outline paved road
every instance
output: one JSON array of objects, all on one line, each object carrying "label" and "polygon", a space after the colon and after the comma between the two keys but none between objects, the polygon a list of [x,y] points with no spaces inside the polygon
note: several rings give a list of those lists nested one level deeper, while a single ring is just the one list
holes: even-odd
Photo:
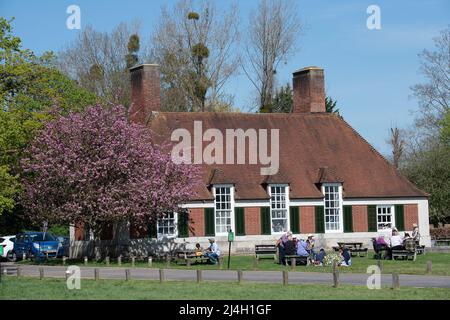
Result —
[{"label": "paved road", "polygon": [[[399,275],[400,286],[417,287],[423,287],[450,288],[450,276],[442,276],[407,275]],[[333,278],[331,273],[301,272],[289,272],[289,283],[300,284],[332,284]],[[282,283],[282,271],[243,271],[243,281],[274,283]],[[237,281],[237,272],[225,270],[202,270],[203,280],[210,281]],[[165,276],[167,280],[185,280],[196,281],[196,270],[168,269],[164,269]],[[147,268],[130,268],[130,275],[132,279],[141,280],[159,280],[159,269]],[[362,285],[365,287],[369,274],[340,273],[339,278],[341,284]],[[102,279],[125,279],[125,268],[113,267],[100,267],[98,276]],[[67,268],[60,266],[42,266],[44,269],[44,277],[64,278]],[[27,265],[21,265],[21,274],[26,276],[39,277],[39,266]],[[94,279],[94,267],[81,267],[81,278]],[[386,274],[381,276],[381,282],[382,286],[392,286],[392,275]],[[2,263],[2,267],[10,269],[10,273],[15,274],[15,265]]]}]

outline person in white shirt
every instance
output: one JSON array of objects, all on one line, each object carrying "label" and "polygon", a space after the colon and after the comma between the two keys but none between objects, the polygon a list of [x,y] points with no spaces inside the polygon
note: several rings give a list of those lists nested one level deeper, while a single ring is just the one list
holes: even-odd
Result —
[{"label": "person in white shirt", "polygon": [[218,260],[220,256],[220,250],[214,238],[211,238],[209,239],[210,245],[205,253],[205,254],[209,259],[212,264],[218,264]]},{"label": "person in white shirt", "polygon": [[395,250],[403,250],[404,248],[403,242],[403,238],[395,228],[392,233],[392,235],[390,239],[390,247],[389,253],[391,260],[392,258],[392,251]]}]

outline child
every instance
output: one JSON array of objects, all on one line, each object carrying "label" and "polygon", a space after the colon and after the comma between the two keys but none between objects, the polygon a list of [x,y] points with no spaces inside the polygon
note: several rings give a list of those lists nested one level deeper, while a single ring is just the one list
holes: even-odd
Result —
[{"label": "child", "polygon": [[203,255],[203,249],[198,242],[197,244],[196,242],[195,248],[196,246],[195,250],[195,254],[196,256],[200,256]]},{"label": "child", "polygon": [[339,250],[341,256],[343,261],[340,264],[340,266],[351,266],[351,257],[350,253],[348,249],[344,247],[341,247]]}]

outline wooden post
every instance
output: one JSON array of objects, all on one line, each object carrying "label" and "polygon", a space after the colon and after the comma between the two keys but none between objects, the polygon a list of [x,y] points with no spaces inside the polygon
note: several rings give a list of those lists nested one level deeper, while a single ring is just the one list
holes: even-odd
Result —
[{"label": "wooden post", "polygon": [[86,255],[84,258],[84,265],[87,266],[88,262],[88,258]]},{"label": "wooden post", "polygon": [[393,273],[392,276],[392,289],[399,289],[400,286],[399,281],[399,275],[397,273]]},{"label": "wooden post", "polygon": [[21,267],[19,266],[17,266],[17,277],[19,278],[21,275]]},{"label": "wooden post", "polygon": [[253,269],[256,270],[258,269],[258,259],[255,255],[253,262]]},{"label": "wooden post", "polygon": [[333,271],[333,286],[334,288],[338,288],[339,284],[339,272],[337,269]]},{"label": "wooden post", "polygon": [[110,264],[110,257],[108,256],[106,256],[105,261],[106,265],[109,266]]},{"label": "wooden post", "polygon": [[40,267],[39,270],[39,278],[41,281],[44,277],[44,268]]},{"label": "wooden post", "polygon": [[26,255],[24,251],[22,254],[22,260],[26,260]]},{"label": "wooden post", "polygon": [[99,279],[99,270],[100,269],[96,268],[94,270],[94,277],[95,281],[98,281]]},{"label": "wooden post", "polygon": [[125,269],[125,275],[126,281],[129,281],[130,279],[130,270],[129,269]]},{"label": "wooden post", "polygon": [[134,255],[131,259],[132,267],[135,267],[135,258]]},{"label": "wooden post", "polygon": [[150,255],[148,258],[148,267],[151,268],[152,266],[152,258]]},{"label": "wooden post", "polygon": [[62,262],[63,266],[66,265],[67,257],[65,256],[62,257]]},{"label": "wooden post", "polygon": [[118,258],[118,266],[121,266],[122,264],[122,255],[119,255]]},{"label": "wooden post", "polygon": [[159,269],[159,273],[160,283],[163,283],[165,280],[165,274],[163,269]]},{"label": "wooden post", "polygon": [[46,259],[48,262],[48,252],[44,253],[46,254]]},{"label": "wooden post", "polygon": [[426,269],[426,273],[429,274],[433,273],[432,272],[432,263],[431,261],[427,261]]},{"label": "wooden post", "polygon": [[283,285],[286,286],[288,285],[288,272],[287,270],[283,270],[282,273],[283,281]]},{"label": "wooden post", "polygon": [[198,269],[197,272],[197,283],[198,283],[202,282],[203,278],[202,280],[202,270]]},{"label": "wooden post", "polygon": [[238,270],[237,273],[238,283],[241,284],[243,279],[243,274],[242,270]]},{"label": "wooden post", "polygon": [[296,258],[291,258],[291,270],[294,271],[296,266]]}]

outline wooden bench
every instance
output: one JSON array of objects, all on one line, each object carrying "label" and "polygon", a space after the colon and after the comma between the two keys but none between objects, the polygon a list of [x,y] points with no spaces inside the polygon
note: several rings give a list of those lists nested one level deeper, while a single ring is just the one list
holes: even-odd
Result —
[{"label": "wooden bench", "polygon": [[309,265],[309,256],[304,256],[290,255],[286,255],[285,258],[286,264],[291,265],[291,259],[295,259],[296,263],[296,265],[305,265],[305,266]]},{"label": "wooden bench", "polygon": [[392,253],[392,259],[395,260],[396,258],[400,258],[408,260],[411,258],[411,260],[415,261],[416,259],[417,254],[417,250],[410,251],[408,250],[393,250]]},{"label": "wooden bench", "polygon": [[[362,257],[367,256],[368,252],[368,248],[348,248],[352,257],[358,256]],[[340,247],[338,246],[333,246],[334,251],[339,251]]]},{"label": "wooden bench", "polygon": [[209,258],[203,255],[197,255],[196,256],[195,251],[178,251],[177,253],[176,251],[175,262],[178,264],[184,264],[188,265],[193,264],[205,264],[209,262]]},{"label": "wooden bench", "polygon": [[277,249],[275,245],[255,245],[255,255],[257,260],[261,259],[260,258],[269,256],[269,257],[274,259],[275,261],[276,259],[277,253]]},{"label": "wooden bench", "polygon": [[418,254],[424,254],[425,256],[425,245],[420,245],[419,247],[418,245],[416,249],[417,253]]},{"label": "wooden bench", "polygon": [[358,256],[362,257],[367,256],[368,250],[368,248],[359,248],[355,249],[349,249],[351,256]]}]

